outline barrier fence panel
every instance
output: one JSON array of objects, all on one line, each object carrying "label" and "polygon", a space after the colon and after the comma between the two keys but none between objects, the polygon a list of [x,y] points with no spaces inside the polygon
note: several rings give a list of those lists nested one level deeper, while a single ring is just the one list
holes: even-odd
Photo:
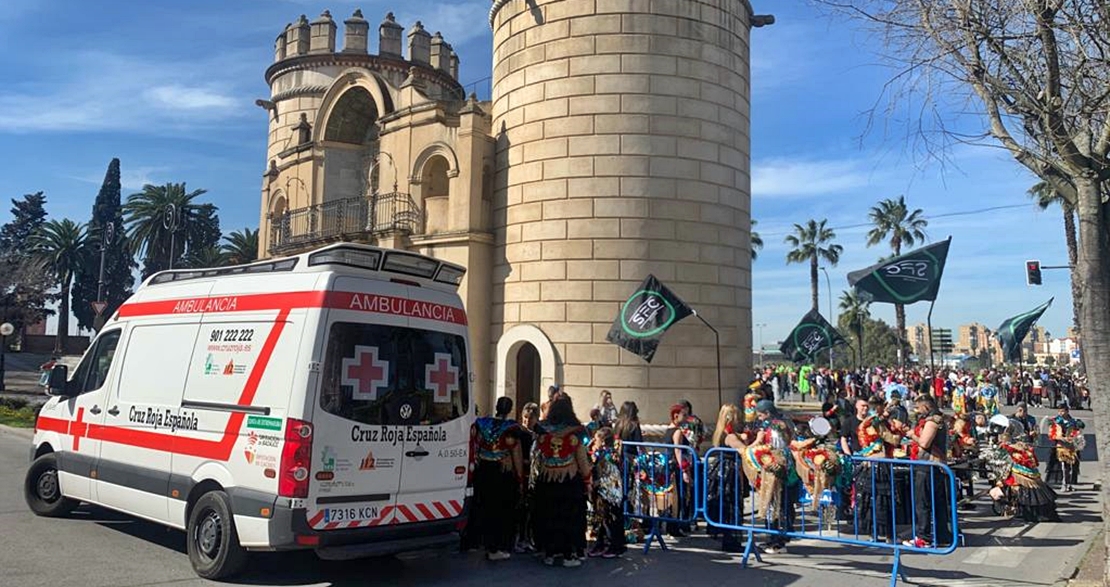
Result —
[{"label": "barrier fence panel", "polygon": [[621,447],[625,457],[622,461],[622,485],[624,493],[624,513],[626,518],[640,519],[649,529],[644,548],[645,554],[656,541],[663,550],[668,549],[662,537],[663,523],[683,528],[693,523],[702,507],[702,503],[697,486],[701,464],[694,449],[688,446],[641,442],[624,442]]},{"label": "barrier fence panel", "polygon": [[662,538],[663,524],[685,528],[700,517],[738,546],[743,535],[744,553],[740,565],[745,568],[752,553],[763,562],[755,545],[755,535],[766,536],[769,543],[783,545],[791,539],[808,539],[893,551],[891,586],[896,586],[899,576],[906,580],[901,564],[901,553],[944,555],[955,551],[959,541],[956,475],[947,464],[900,459],[844,457],[832,449],[818,446],[788,453],[760,446],[745,449],[713,448],[700,460],[692,447],[667,444],[627,442],[623,444],[622,477],[625,516],[640,520],[651,529],[645,542],[645,554],[656,541],[664,551],[668,548]]}]

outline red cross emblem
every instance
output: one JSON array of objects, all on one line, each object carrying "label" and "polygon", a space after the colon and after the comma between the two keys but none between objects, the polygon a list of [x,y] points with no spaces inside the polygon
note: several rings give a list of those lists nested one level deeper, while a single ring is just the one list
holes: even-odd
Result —
[{"label": "red cross emblem", "polygon": [[452,355],[445,353],[436,353],[432,364],[426,365],[425,382],[425,387],[433,392],[433,403],[451,403],[451,394],[459,389],[459,368],[451,364]]},{"label": "red cross emblem", "polygon": [[70,422],[68,434],[73,437],[72,444],[72,451],[79,451],[80,439],[88,435],[88,423],[83,421],[84,408],[82,407],[78,409],[76,420]]},{"label": "red cross emblem", "polygon": [[356,400],[373,401],[377,399],[378,388],[388,387],[389,363],[379,359],[379,348],[375,347],[356,345],[353,357],[343,359],[341,366],[341,384],[352,386],[352,398]]}]

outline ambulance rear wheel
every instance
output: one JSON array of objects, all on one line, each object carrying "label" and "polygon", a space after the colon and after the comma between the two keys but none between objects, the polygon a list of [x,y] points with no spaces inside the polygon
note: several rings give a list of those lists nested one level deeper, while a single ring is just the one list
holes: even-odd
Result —
[{"label": "ambulance rear wheel", "polygon": [[205,579],[218,580],[230,577],[241,571],[246,561],[246,552],[240,544],[235,526],[229,497],[222,491],[212,491],[203,495],[192,508],[187,525],[187,549],[190,561],[197,575]]},{"label": "ambulance rear wheel", "polygon": [[78,505],[78,501],[66,497],[62,494],[59,481],[56,457],[52,452],[41,456],[32,463],[26,475],[24,486],[25,499],[29,507],[36,515],[48,517],[62,517],[67,515]]}]

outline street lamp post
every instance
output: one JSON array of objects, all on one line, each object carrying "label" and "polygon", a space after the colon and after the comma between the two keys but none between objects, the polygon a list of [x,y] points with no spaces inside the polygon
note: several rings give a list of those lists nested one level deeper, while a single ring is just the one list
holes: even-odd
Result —
[{"label": "street lamp post", "polygon": [[[831,287],[831,281],[826,267],[822,266],[818,268],[825,274],[829,298],[828,299],[828,320],[833,321],[834,317],[832,313],[832,309],[833,295]],[[833,349],[830,345],[829,352],[829,368],[832,369],[833,365]]]},{"label": "street lamp post", "polygon": [[5,363],[6,359],[7,339],[14,331],[14,327],[11,323],[5,322],[0,325],[0,392],[6,391],[5,384],[6,367]]},{"label": "street lamp post", "polygon": [[175,238],[179,223],[179,214],[176,206],[172,203],[166,205],[164,210],[163,223],[164,228],[170,231],[171,239],[171,244],[169,254],[169,270],[173,269],[175,253]]},{"label": "street lamp post", "polygon": [[767,324],[763,323],[759,323],[755,325],[757,328],[759,333],[758,337],[759,345],[760,369],[762,370],[764,367],[764,351],[762,341],[762,330]]}]

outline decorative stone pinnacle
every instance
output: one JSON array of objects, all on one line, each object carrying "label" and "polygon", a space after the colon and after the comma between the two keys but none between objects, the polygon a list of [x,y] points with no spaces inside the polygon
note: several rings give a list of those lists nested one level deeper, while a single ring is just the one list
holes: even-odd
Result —
[{"label": "decorative stone pinnacle", "polygon": [[325,9],[320,15],[323,19],[324,18],[330,19],[332,16],[329,10]]},{"label": "decorative stone pinnacle", "polygon": [[352,13],[352,17],[357,18],[363,18],[363,16],[362,12],[360,8],[356,8],[353,14]]},{"label": "decorative stone pinnacle", "polygon": [[308,20],[305,14],[301,14],[298,19],[296,24],[300,25],[307,24],[308,24]]}]

